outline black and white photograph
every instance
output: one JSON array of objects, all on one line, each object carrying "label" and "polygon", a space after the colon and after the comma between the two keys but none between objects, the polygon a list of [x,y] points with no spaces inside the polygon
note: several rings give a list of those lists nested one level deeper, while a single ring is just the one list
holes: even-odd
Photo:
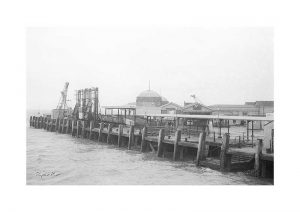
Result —
[{"label": "black and white photograph", "polygon": [[237,184],[264,185],[273,185],[274,155],[274,126],[273,71],[273,29],[265,27],[207,28],[27,28],[27,124],[27,185],[47,184],[98,185],[231,185]]},{"label": "black and white photograph", "polygon": [[299,211],[298,194],[300,187],[299,154],[300,144],[298,137],[300,115],[298,111],[300,30],[299,3],[293,0],[283,2],[275,0],[214,0],[210,1],[194,0],[154,0],[150,1],[136,0],[85,0],[39,0],[13,1],[0,1],[0,25],[1,115],[0,192],[1,198],[0,211],[9,212],[21,211],[40,212],[80,211],[95,212],[150,212],[247,211],[252,212]]}]

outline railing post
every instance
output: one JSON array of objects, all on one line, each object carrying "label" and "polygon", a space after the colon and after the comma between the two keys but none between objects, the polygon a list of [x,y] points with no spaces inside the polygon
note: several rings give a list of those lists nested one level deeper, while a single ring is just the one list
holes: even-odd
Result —
[{"label": "railing post", "polygon": [[141,152],[145,152],[146,150],[146,141],[145,141],[147,133],[147,128],[145,125],[143,129],[142,128],[142,133],[141,148]]},{"label": "railing post", "polygon": [[255,161],[255,174],[256,176],[260,176],[261,174],[261,160],[260,160],[262,153],[263,143],[262,139],[258,139],[256,145]]},{"label": "railing post", "polygon": [[121,124],[120,123],[118,130],[118,147],[121,147],[122,145],[122,140],[123,128]]},{"label": "railing post", "polygon": [[165,131],[164,129],[160,129],[158,139],[158,148],[157,155],[158,157],[162,157],[163,153],[163,142],[165,135]]},{"label": "railing post", "polygon": [[221,171],[225,171],[225,170],[227,167],[227,159],[226,155],[229,148],[229,138],[230,140],[229,134],[225,133],[223,140],[222,146],[221,146],[220,163],[220,167]]},{"label": "railing post", "polygon": [[99,131],[98,140],[100,143],[102,140],[102,132],[104,125],[104,124],[105,123],[101,122],[99,127]]},{"label": "railing post", "polygon": [[130,150],[134,140],[134,126],[131,125],[130,128],[129,135],[128,146],[129,151]]},{"label": "railing post", "polygon": [[196,162],[196,166],[199,166],[200,165],[200,161],[206,160],[205,159],[205,144],[206,136],[206,132],[201,132],[199,136],[199,139],[197,153]]},{"label": "railing post", "polygon": [[181,130],[177,130],[175,133],[174,149],[173,155],[173,159],[174,161],[177,160],[178,156],[178,143],[180,142],[181,138]]}]

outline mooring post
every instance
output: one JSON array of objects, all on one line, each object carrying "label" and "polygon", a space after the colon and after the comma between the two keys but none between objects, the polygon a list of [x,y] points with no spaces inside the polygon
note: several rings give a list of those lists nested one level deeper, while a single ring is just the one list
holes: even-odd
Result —
[{"label": "mooring post", "polygon": [[74,127],[75,121],[76,120],[72,119],[71,126],[71,136],[75,135],[74,134]]},{"label": "mooring post", "polygon": [[145,141],[147,133],[147,128],[145,125],[143,129],[142,128],[142,133],[141,148],[141,152],[145,152],[146,150],[146,141]]},{"label": "mooring post", "polygon": [[102,140],[102,132],[104,125],[105,124],[101,122],[99,126],[99,131],[98,135],[99,133],[98,137],[98,141],[101,142]]},{"label": "mooring post", "polygon": [[30,116],[30,128],[32,125],[32,116]]},{"label": "mooring post", "polygon": [[110,128],[112,128],[111,124],[108,124],[107,133],[107,142],[109,145],[111,138],[111,133],[112,129]]},{"label": "mooring post", "polygon": [[157,155],[158,157],[162,157],[163,153],[163,142],[165,134],[165,130],[164,129],[160,129],[158,139],[158,146]]},{"label": "mooring post", "polygon": [[55,124],[55,130],[57,133],[59,124],[59,119],[57,117]]},{"label": "mooring post", "polygon": [[123,128],[121,124],[120,123],[118,130],[118,147],[121,147],[122,145],[122,140]]},{"label": "mooring post", "polygon": [[129,151],[130,150],[132,145],[134,141],[134,126],[133,127],[131,124],[129,133],[128,146]]},{"label": "mooring post", "polygon": [[205,132],[201,132],[199,136],[199,140],[197,153],[196,162],[196,166],[200,166],[200,161],[206,160],[205,159],[205,144],[206,136],[206,132],[204,131]]},{"label": "mooring post", "polygon": [[261,176],[261,160],[260,160],[262,153],[263,143],[262,139],[258,139],[256,145],[255,161],[255,175],[257,176]]},{"label": "mooring post", "polygon": [[70,128],[69,124],[70,120],[68,118],[66,121],[66,134],[69,134]]},{"label": "mooring post", "polygon": [[178,156],[178,143],[180,142],[181,138],[181,130],[177,130],[175,133],[174,149],[173,155],[173,159],[174,161],[177,160]]},{"label": "mooring post", "polygon": [[82,126],[81,133],[81,137],[84,138],[85,138],[85,121],[83,120],[80,122],[82,123],[81,126]]},{"label": "mooring post", "polygon": [[92,139],[92,135],[93,131],[92,131],[94,126],[94,122],[92,121],[90,121],[89,134],[89,139],[91,140]]},{"label": "mooring post", "polygon": [[221,171],[225,171],[228,167],[227,168],[228,164],[228,160],[227,155],[226,155],[229,148],[229,140],[230,138],[228,133],[225,133],[223,140],[222,146],[221,146],[220,163],[220,169]]},{"label": "mooring post", "polygon": [[60,119],[59,118],[58,131],[60,133],[61,133],[61,129],[62,121],[64,120]]},{"label": "mooring post", "polygon": [[80,125],[80,121],[78,119],[77,121],[77,128],[76,135],[77,139],[79,136]]}]

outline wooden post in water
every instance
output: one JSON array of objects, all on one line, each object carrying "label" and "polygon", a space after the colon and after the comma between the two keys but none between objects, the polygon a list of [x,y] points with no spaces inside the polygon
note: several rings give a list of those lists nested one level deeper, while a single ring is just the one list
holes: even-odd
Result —
[{"label": "wooden post in water", "polygon": [[118,130],[118,147],[121,147],[122,145],[122,140],[123,128],[121,124],[120,123]]},{"label": "wooden post in water", "polygon": [[75,135],[74,134],[74,128],[75,120],[72,119],[71,126],[71,136]]},{"label": "wooden post in water", "polygon": [[174,149],[173,156],[173,160],[176,161],[178,157],[178,143],[180,142],[181,138],[181,130],[177,130],[175,133]]},{"label": "wooden post in water", "polygon": [[61,124],[62,120],[63,119],[59,119],[58,126],[58,132],[61,133],[61,128],[62,122]]},{"label": "wooden post in water", "polygon": [[69,118],[68,120],[67,118],[66,127],[66,134],[69,134],[70,128],[69,124],[70,122]]},{"label": "wooden post in water", "polygon": [[30,128],[32,125],[32,116],[30,116]]},{"label": "wooden post in water", "polygon": [[134,126],[130,126],[129,136],[128,143],[128,149],[130,150],[132,145],[134,141]]},{"label": "wooden post in water", "polygon": [[225,171],[227,168],[228,162],[227,155],[226,155],[229,148],[229,138],[230,140],[229,134],[225,133],[223,140],[222,147],[221,145],[220,161],[220,169],[221,171]]},{"label": "wooden post in water", "polygon": [[85,127],[85,121],[83,120],[81,121],[82,125],[81,123],[82,127],[81,132],[81,137],[84,138],[85,138],[85,129],[86,125]]},{"label": "wooden post in water", "polygon": [[80,121],[78,119],[77,121],[77,128],[76,135],[77,139],[79,136],[80,125]]},{"label": "wooden post in water", "polygon": [[260,160],[262,153],[263,143],[262,139],[258,139],[256,145],[255,161],[255,175],[257,176],[261,176],[261,160]]},{"label": "wooden post in water", "polygon": [[105,124],[101,122],[99,127],[99,131],[98,140],[100,143],[102,140],[102,132],[104,125]]},{"label": "wooden post in water", "polygon": [[93,131],[92,131],[94,126],[94,122],[92,121],[90,121],[89,134],[89,139],[91,140],[93,136],[92,137],[93,133],[92,135]]},{"label": "wooden post in water", "polygon": [[158,148],[157,155],[158,157],[162,157],[163,153],[163,142],[165,134],[165,130],[164,129],[160,129],[158,139]]},{"label": "wooden post in water", "polygon": [[58,124],[59,120],[57,117],[55,124],[55,131],[57,132],[58,131],[58,127],[59,123]]},{"label": "wooden post in water", "polygon": [[204,131],[205,132],[201,132],[199,136],[198,148],[197,153],[196,162],[196,166],[200,166],[200,161],[206,160],[205,159],[205,144],[206,136],[206,132]]},{"label": "wooden post in water", "polygon": [[146,141],[145,141],[147,133],[147,127],[146,126],[142,129],[142,133],[141,148],[141,152],[145,152],[146,150]]},{"label": "wooden post in water", "polygon": [[111,131],[112,131],[111,127],[112,129],[111,124],[109,124],[107,130],[108,128],[107,133],[107,143],[109,144],[111,140]]}]

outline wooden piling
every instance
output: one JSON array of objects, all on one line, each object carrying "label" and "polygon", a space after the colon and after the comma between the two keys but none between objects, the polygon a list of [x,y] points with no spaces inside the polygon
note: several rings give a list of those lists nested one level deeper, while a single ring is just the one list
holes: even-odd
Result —
[{"label": "wooden piling", "polygon": [[86,125],[85,127],[85,121],[83,120],[80,122],[82,123],[81,126],[82,126],[81,133],[81,137],[84,138],[85,138],[85,129]]},{"label": "wooden piling", "polygon": [[122,139],[123,129],[122,125],[119,125],[118,132],[118,147],[121,147],[122,145]]},{"label": "wooden piling", "polygon": [[129,134],[128,145],[128,149],[130,150],[132,145],[134,141],[134,126],[130,126]]},{"label": "wooden piling", "polygon": [[201,132],[199,136],[198,148],[197,153],[196,162],[196,166],[199,166],[200,165],[200,161],[206,160],[205,159],[205,146],[206,132],[204,131],[205,132]]},{"label": "wooden piling", "polygon": [[109,144],[111,140],[111,134],[112,128],[111,124],[109,124],[107,130],[107,143]]},{"label": "wooden piling", "polygon": [[67,118],[66,125],[66,134],[69,134],[70,128],[69,124],[70,122],[69,118],[68,120]]},{"label": "wooden piling", "polygon": [[145,152],[146,150],[146,141],[145,141],[147,133],[147,127],[146,126],[142,129],[142,133],[141,148],[141,152]]},{"label": "wooden piling", "polygon": [[30,116],[30,125],[29,125],[31,128],[32,124],[32,116]]},{"label": "wooden piling", "polygon": [[179,151],[178,150],[178,143],[180,142],[181,138],[181,130],[177,130],[175,133],[174,149],[173,154],[173,160],[175,161],[177,160]]},{"label": "wooden piling", "polygon": [[76,135],[77,139],[79,136],[80,125],[80,121],[78,119],[77,121],[77,128]]},{"label": "wooden piling", "polygon": [[75,120],[72,120],[71,125],[71,134],[73,137],[74,134],[74,130]]},{"label": "wooden piling", "polygon": [[220,170],[222,171],[226,171],[228,168],[228,164],[229,166],[228,162],[229,162],[226,153],[227,155],[227,152],[229,148],[229,138],[230,140],[229,134],[226,133],[223,138],[223,142],[221,147],[220,160]]},{"label": "wooden piling", "polygon": [[99,127],[99,131],[98,135],[99,133],[98,137],[98,141],[101,142],[102,140],[102,132],[104,125],[105,124],[101,122]]},{"label": "wooden piling", "polygon": [[62,120],[63,119],[59,119],[58,126],[58,132],[61,133],[61,128],[62,122],[61,124]]},{"label": "wooden piling", "polygon": [[58,131],[58,127],[59,123],[58,124],[59,120],[57,117],[55,124],[55,131],[57,132]]},{"label": "wooden piling", "polygon": [[258,139],[256,143],[256,147],[255,160],[255,167],[254,165],[255,171],[255,175],[257,176],[261,176],[261,160],[260,160],[262,153],[263,143],[262,139]]},{"label": "wooden piling", "polygon": [[90,121],[89,134],[89,139],[91,140],[92,139],[92,135],[93,131],[92,131],[94,126],[94,122],[92,121]]},{"label": "wooden piling", "polygon": [[163,153],[163,142],[165,134],[165,130],[164,129],[160,129],[158,139],[158,146],[157,155],[158,157],[162,157]]}]

